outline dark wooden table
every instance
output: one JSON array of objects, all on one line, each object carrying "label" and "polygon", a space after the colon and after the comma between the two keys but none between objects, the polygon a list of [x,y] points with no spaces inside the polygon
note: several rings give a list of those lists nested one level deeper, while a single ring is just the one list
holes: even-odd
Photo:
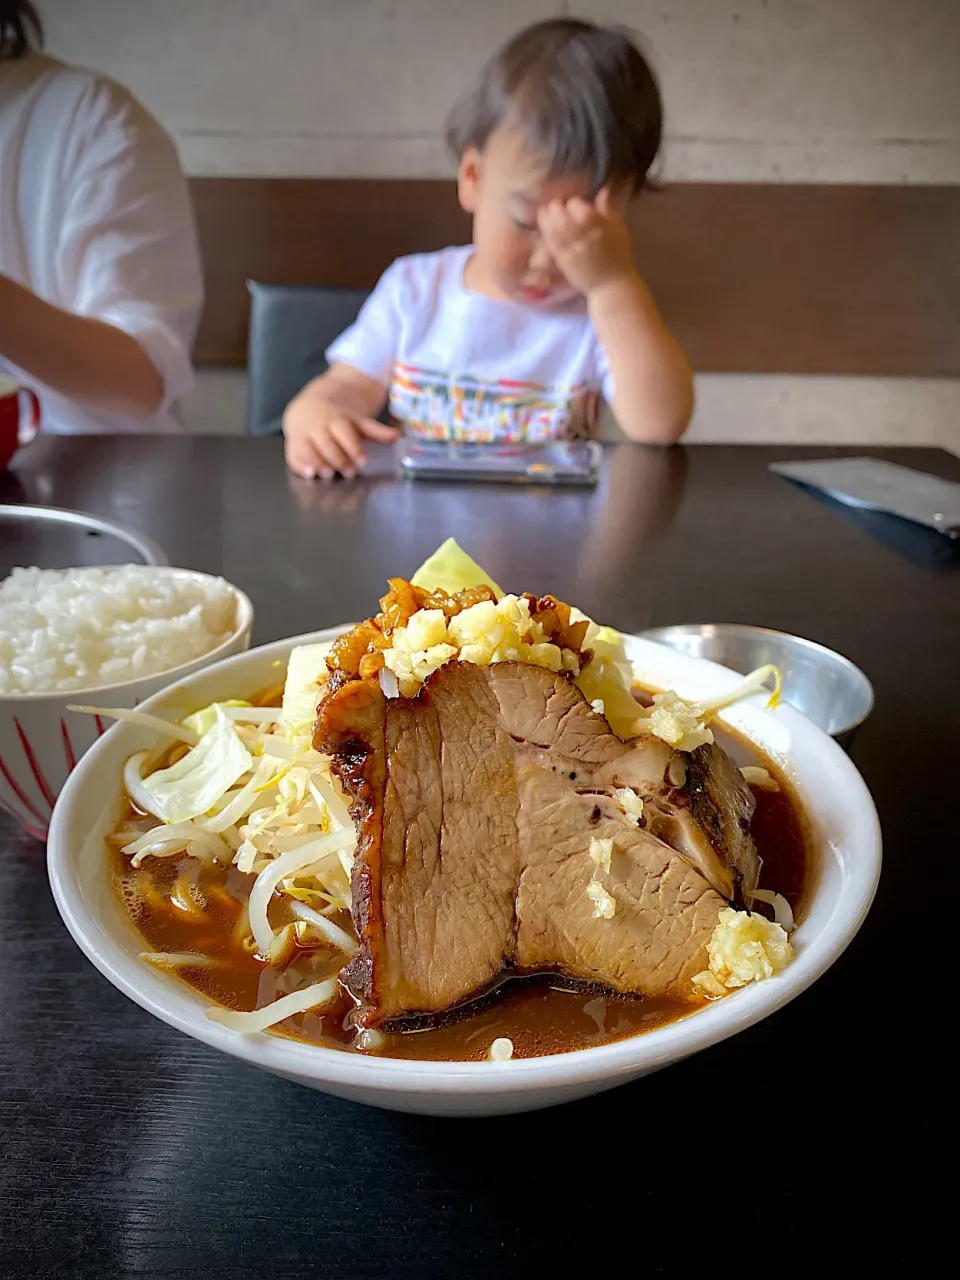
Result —
[{"label": "dark wooden table", "polygon": [[[874,680],[878,705],[851,750],[877,801],[885,836],[885,867],[875,907],[853,947],[815,987],[767,1022],[670,1070],[586,1102],[523,1117],[457,1122],[377,1112],[277,1080],[181,1036],[123,998],[82,958],[58,918],[47,887],[42,849],[0,817],[0,1276],[513,1277],[580,1273],[742,1275],[746,1266],[829,1275],[881,1259],[908,1275],[928,1244],[938,1149],[947,1132],[946,1070],[930,1020],[947,1018],[956,993],[956,944],[943,947],[939,915],[957,878],[959,580],[943,544],[844,515],[767,472],[768,461],[830,451],[717,447],[659,452],[614,448],[598,494],[401,484],[382,454],[372,476],[352,484],[310,485],[287,476],[277,440],[130,438],[41,441],[0,482],[0,501],[47,502],[113,517],[157,539],[173,563],[223,574],[252,596],[258,643],[368,614],[388,575],[409,572],[450,533],[509,588],[552,591],[625,630],[694,620],[758,622],[813,638],[850,655]],[[940,451],[878,450],[879,455],[960,480],[960,461]]]}]

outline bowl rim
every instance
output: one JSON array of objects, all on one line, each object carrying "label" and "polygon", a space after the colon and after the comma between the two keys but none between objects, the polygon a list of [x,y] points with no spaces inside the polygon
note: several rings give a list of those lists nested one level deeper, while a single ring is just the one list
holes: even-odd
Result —
[{"label": "bowl rim", "polygon": [[[875,691],[869,678],[859,666],[843,654],[819,642],[793,633],[754,624],[723,622],[704,623],[680,623],[648,628],[637,634],[641,637],[672,648],[662,637],[669,632],[703,633],[709,629],[744,635],[765,635],[788,641],[800,647],[814,652],[847,669],[855,678],[866,694],[866,704],[864,713],[827,736],[836,737],[848,733],[862,725],[873,712],[875,705]],[[709,659],[699,659],[703,661],[713,661]]]},{"label": "bowl rim", "polygon": [[[253,627],[254,607],[248,595],[240,588],[218,575],[169,565],[149,565],[144,567],[158,573],[180,575],[211,581],[223,581],[236,600],[236,623],[230,634],[214,648],[174,667],[123,681],[77,688],[35,692],[0,692],[0,705],[9,704],[39,705],[47,701],[63,703],[83,700],[89,695],[121,691],[146,683],[154,683],[161,680],[173,684],[180,678],[193,674],[198,662],[205,667],[222,660],[226,650],[243,634]],[[121,566],[94,566],[103,568]]]},{"label": "bowl rim", "polygon": [[[99,923],[70,867],[72,810],[83,787],[98,774],[98,761],[112,737],[129,726],[117,725],[84,755],[61,792],[51,820],[47,852],[48,874],[55,903],[70,933],[90,961],[125,995],[167,1024],[242,1061],[315,1086],[408,1097],[428,1091],[463,1098],[492,1094],[517,1097],[543,1089],[560,1090],[624,1082],[713,1045],[769,1016],[805,990],[837,960],[856,935],[872,904],[881,869],[881,837],[878,817],[866,783],[841,747],[793,708],[781,703],[775,714],[761,710],[762,698],[751,699],[753,710],[815,743],[819,760],[835,770],[859,809],[864,858],[852,870],[853,889],[841,894],[812,945],[802,949],[787,968],[773,978],[741,990],[662,1027],[618,1041],[552,1055],[493,1063],[380,1058],[315,1045],[266,1032],[239,1034],[205,1018],[206,1001],[194,989],[131,958]],[[344,630],[347,624],[249,649],[217,664],[222,672],[259,658],[279,658],[296,645],[328,641]],[[670,655],[673,667],[692,666],[731,686],[743,677],[727,668],[656,645]],[[142,703],[148,712],[172,691],[166,688]],[[206,665],[190,679],[208,677],[213,668]],[[652,641],[625,635],[625,639],[653,645]],[[189,689],[181,684],[176,691],[179,698]],[[829,932],[829,942],[815,944]]]}]

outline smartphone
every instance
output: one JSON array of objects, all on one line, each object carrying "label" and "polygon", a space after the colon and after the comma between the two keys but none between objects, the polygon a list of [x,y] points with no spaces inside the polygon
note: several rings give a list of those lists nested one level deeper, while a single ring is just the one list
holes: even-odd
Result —
[{"label": "smartphone", "polygon": [[397,445],[400,463],[404,475],[411,479],[479,481],[535,485],[568,485],[595,486],[598,482],[602,457],[602,447],[595,441],[558,441],[534,445],[434,441],[404,437]]},{"label": "smartphone", "polygon": [[853,457],[847,458],[771,464],[770,469],[784,477],[816,489],[851,507],[890,513],[934,529],[950,538],[960,538],[960,484],[875,458]]}]

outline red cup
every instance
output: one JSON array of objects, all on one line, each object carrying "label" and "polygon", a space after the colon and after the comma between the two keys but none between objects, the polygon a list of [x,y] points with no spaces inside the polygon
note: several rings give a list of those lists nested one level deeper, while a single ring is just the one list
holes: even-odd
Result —
[{"label": "red cup", "polygon": [[[41,413],[39,400],[36,394],[13,379],[0,375],[0,469],[5,468],[19,447],[30,442],[39,430]],[[22,410],[24,403],[30,407],[25,415]]]}]

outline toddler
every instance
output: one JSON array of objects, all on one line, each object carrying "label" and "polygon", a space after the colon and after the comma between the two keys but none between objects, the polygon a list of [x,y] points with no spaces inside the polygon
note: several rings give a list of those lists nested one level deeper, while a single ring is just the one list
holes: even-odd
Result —
[{"label": "toddler", "polygon": [[401,258],[386,270],[352,326],[326,351],[329,369],[294,398],[283,416],[287,463],[302,477],[353,476],[366,462],[365,440],[392,441],[398,431],[375,420],[387,404],[393,420],[410,433],[438,440],[535,443],[590,434],[602,395],[624,433],[635,441],[668,445],[682,436],[693,409],[691,368],[636,269],[624,215],[643,187],[661,140],[662,108],[656,80],[637,48],[620,32],[569,18],[538,23],[517,35],[489,62],[474,90],[452,113],[447,136],[459,159],[457,179],[460,204],[473,218],[472,244]]}]

